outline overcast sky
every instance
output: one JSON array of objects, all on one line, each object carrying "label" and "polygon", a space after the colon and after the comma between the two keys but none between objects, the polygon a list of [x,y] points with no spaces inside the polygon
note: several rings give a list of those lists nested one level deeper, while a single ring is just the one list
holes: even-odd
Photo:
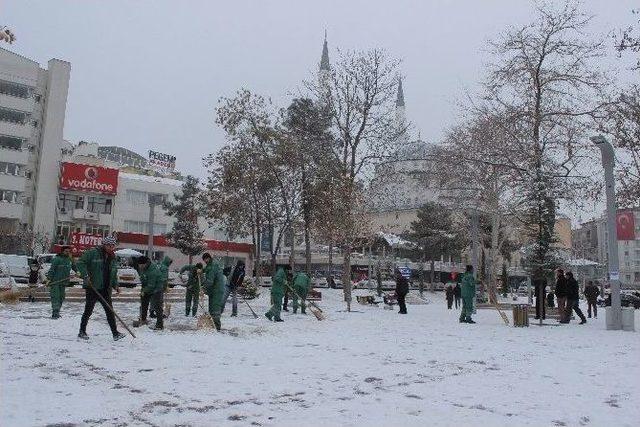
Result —
[{"label": "overcast sky", "polygon": [[[176,155],[178,170],[204,177],[201,157],[224,144],[224,137],[214,123],[214,109],[219,96],[229,96],[242,86],[269,97],[282,106],[286,106],[302,80],[315,75],[320,58],[324,31],[328,32],[330,56],[336,57],[336,48],[349,49],[384,48],[402,60],[407,115],[425,140],[436,141],[456,119],[455,101],[465,89],[475,87],[487,58],[485,43],[509,26],[531,21],[532,3],[524,0],[394,1],[301,1],[202,1],[150,0],[142,1],[0,0],[0,22],[11,27],[19,39],[9,49],[44,64],[52,57],[68,60],[72,68],[64,137],[74,143],[83,140],[126,147],[144,155],[150,149]],[[583,3],[585,11],[596,14],[592,31],[602,34],[633,23],[632,9],[639,6],[637,0],[591,0]]]}]

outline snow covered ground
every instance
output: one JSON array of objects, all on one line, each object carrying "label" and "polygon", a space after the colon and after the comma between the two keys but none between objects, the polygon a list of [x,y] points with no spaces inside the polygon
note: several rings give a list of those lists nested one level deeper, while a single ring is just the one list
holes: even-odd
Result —
[{"label": "snow covered ground", "polygon": [[[223,317],[224,334],[195,330],[195,319],[184,317],[182,304],[174,304],[167,330],[157,333],[143,327],[136,330],[138,337],[113,342],[101,309],[98,305],[88,326],[89,343],[76,339],[82,305],[65,303],[62,319],[51,321],[48,303],[25,303],[0,307],[1,342],[0,417],[1,426],[88,425],[206,426],[235,425],[291,426],[296,425],[327,426],[347,425],[392,426],[453,425],[457,426],[638,425],[640,414],[640,333],[604,330],[604,314],[587,324],[521,328],[506,327],[494,310],[478,310],[476,325],[458,324],[456,310],[447,311],[441,293],[427,294],[432,304],[409,306],[406,317],[382,308],[354,305],[355,313],[344,313],[339,290],[322,289],[326,321],[319,322],[312,316],[284,314],[285,323],[268,323],[265,318],[253,319],[243,304],[238,318]],[[115,307],[129,323],[136,317],[137,305],[121,303]],[[261,314],[267,309],[267,289],[252,305]]]}]

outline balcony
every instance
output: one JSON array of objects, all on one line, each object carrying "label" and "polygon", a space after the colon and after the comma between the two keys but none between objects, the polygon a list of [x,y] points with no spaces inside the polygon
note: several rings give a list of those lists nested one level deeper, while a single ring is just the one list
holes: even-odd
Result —
[{"label": "balcony", "polygon": [[33,97],[30,96],[26,98],[17,97],[4,94],[0,94],[0,105],[4,107],[12,109],[31,113],[34,109],[35,102]]},{"label": "balcony", "polygon": [[19,220],[21,221],[23,217],[23,212],[27,206],[22,204],[0,201],[0,218],[6,218]]},{"label": "balcony", "polygon": [[28,164],[29,156],[29,152],[25,149],[21,150],[17,150],[0,147],[0,158],[3,162],[14,163],[24,165]]},{"label": "balcony", "polygon": [[0,134],[8,135],[28,139],[31,137],[33,131],[33,127],[30,123],[24,124],[15,123],[3,121],[0,121]]},{"label": "balcony", "polygon": [[74,209],[71,213],[71,215],[72,219],[79,220],[85,220],[99,222],[100,220],[100,214],[98,213],[90,212],[83,209]]}]

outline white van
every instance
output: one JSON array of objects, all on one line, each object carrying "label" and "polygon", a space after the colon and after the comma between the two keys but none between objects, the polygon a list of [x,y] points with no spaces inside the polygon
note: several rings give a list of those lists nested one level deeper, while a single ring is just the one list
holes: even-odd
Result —
[{"label": "white van", "polygon": [[25,255],[18,255],[0,254],[0,263],[5,264],[9,271],[9,275],[14,278],[16,282],[21,283],[28,283],[30,271],[29,264],[29,257]]}]

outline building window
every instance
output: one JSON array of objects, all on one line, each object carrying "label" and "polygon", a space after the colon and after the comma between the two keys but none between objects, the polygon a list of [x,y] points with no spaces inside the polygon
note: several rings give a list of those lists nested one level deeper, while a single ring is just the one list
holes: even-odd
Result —
[{"label": "building window", "polygon": [[148,193],[143,191],[133,190],[128,189],[126,192],[126,197],[127,201],[133,204],[148,204]]},{"label": "building window", "polygon": [[636,271],[635,273],[634,271],[634,281],[636,282],[640,282],[640,271]]},{"label": "building window", "polygon": [[90,212],[104,214],[111,214],[112,208],[112,199],[102,197],[90,196],[88,198],[87,211]]},{"label": "building window", "polygon": [[0,174],[5,174],[17,176],[22,175],[22,165],[16,164],[14,163],[0,162]]},{"label": "building window", "polygon": [[0,135],[0,148],[2,148],[14,150],[21,150],[22,148],[23,140],[20,138],[4,135]]},{"label": "building window", "polygon": [[110,234],[110,228],[109,226],[101,225],[87,225],[86,229],[86,233],[89,234],[102,236],[103,238],[109,236]]},{"label": "building window", "polygon": [[0,202],[19,203],[21,203],[21,193],[16,191],[10,190],[6,190],[0,189]]},{"label": "building window", "polygon": [[32,88],[28,86],[21,84],[7,81],[3,80],[0,80],[0,94],[8,95],[25,99],[29,97],[32,92]]},{"label": "building window", "polygon": [[[124,223],[125,232],[139,233],[144,234],[148,234],[149,232],[148,222],[140,221],[125,220]],[[154,235],[159,235],[166,234],[167,230],[166,224],[160,224],[154,223]]]},{"label": "building window", "polygon": [[25,112],[6,108],[0,106],[0,121],[3,121],[12,123],[25,124],[28,120],[29,114]]},{"label": "building window", "polygon": [[626,274],[625,276],[626,280],[626,282],[630,282],[631,280],[631,276],[630,274]]},{"label": "building window", "polygon": [[60,193],[59,196],[59,208],[63,211],[69,212],[74,209],[84,209],[84,196],[76,195],[72,194]]}]

